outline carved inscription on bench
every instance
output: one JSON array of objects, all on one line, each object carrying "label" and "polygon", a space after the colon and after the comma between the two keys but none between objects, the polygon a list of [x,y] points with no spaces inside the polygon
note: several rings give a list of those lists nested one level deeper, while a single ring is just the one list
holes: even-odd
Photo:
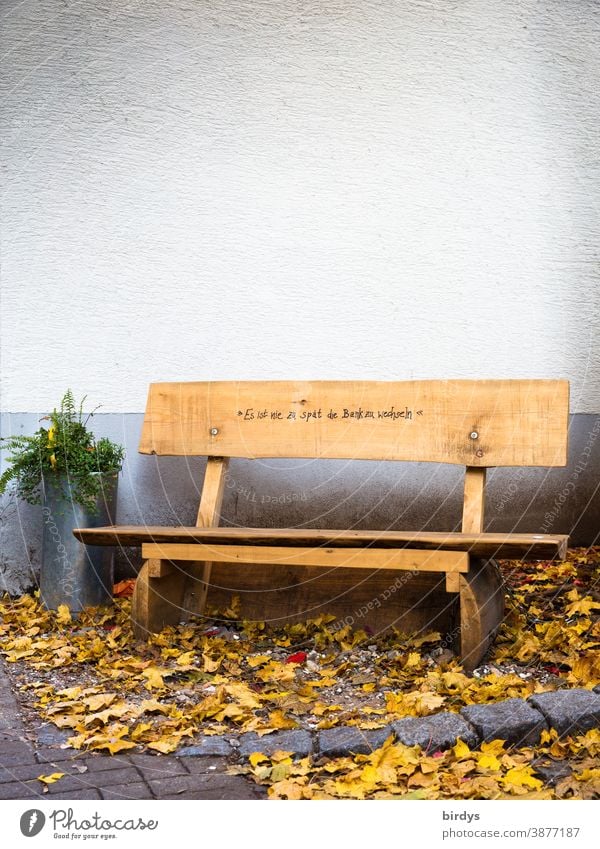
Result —
[{"label": "carved inscription on bench", "polygon": [[280,409],[257,409],[250,407],[243,410],[237,410],[237,416],[243,421],[269,420],[276,421],[290,420],[308,422],[312,420],[328,419],[333,420],[374,420],[379,419],[412,421],[415,416],[422,416],[424,411],[420,409],[416,411],[408,407],[398,408],[392,406],[386,409],[365,409],[361,407],[356,409],[344,407],[338,408],[331,408],[327,411],[321,408],[301,411]]}]

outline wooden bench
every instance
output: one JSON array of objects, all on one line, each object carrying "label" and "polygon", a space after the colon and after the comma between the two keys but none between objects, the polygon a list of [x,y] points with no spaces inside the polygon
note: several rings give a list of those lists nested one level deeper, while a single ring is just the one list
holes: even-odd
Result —
[{"label": "wooden bench", "polygon": [[[246,618],[288,620],[330,610],[342,617],[370,599],[376,629],[394,624],[415,629],[454,623],[453,632],[463,664],[470,669],[480,662],[502,620],[504,603],[500,574],[494,558],[545,559],[564,558],[569,537],[559,534],[483,533],[486,468],[498,466],[566,466],[569,384],[562,380],[453,380],[445,381],[375,382],[356,381],[155,383],[150,386],[139,451],[145,454],[208,457],[195,527],[146,527],[116,526],[74,530],[76,538],[91,545],[141,545],[144,563],[136,581],[132,610],[134,629],[139,638],[181,621],[182,612],[202,614],[209,593],[219,598],[218,586],[240,590]],[[458,464],[466,467],[461,530],[442,533],[396,530],[218,527],[229,458],[295,458],[412,461]],[[391,584],[399,569],[406,578],[404,583]]]}]

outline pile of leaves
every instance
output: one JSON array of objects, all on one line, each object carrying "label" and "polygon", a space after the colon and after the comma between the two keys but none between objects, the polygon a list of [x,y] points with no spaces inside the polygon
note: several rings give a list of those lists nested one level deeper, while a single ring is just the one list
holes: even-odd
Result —
[{"label": "pile of leaves", "polygon": [[[145,643],[134,640],[129,623],[130,599],[118,591],[113,609],[89,610],[75,620],[65,607],[56,612],[45,611],[33,595],[0,602],[0,648],[27,713],[64,731],[66,743],[74,748],[115,753],[130,749],[170,753],[202,736],[253,731],[262,736],[278,729],[304,728],[312,730],[344,725],[374,730],[404,716],[423,716],[443,710],[458,711],[466,704],[491,702],[565,686],[592,687],[600,681],[600,549],[570,551],[566,561],[548,563],[504,562],[502,567],[506,582],[508,615],[487,661],[474,675],[466,675],[437,632],[409,636],[392,630],[376,637],[347,627],[336,629],[328,616],[275,629],[262,622],[240,621],[237,601],[210,620],[204,618],[162,631]],[[484,794],[489,777],[511,794],[515,785],[537,793],[537,784],[511,780],[532,758],[526,751],[510,754],[499,748],[469,754],[459,747],[448,753],[421,754],[390,742],[379,754],[336,761],[314,768],[304,761],[293,763],[289,757],[255,760],[251,767],[257,780],[270,783],[277,795],[280,780],[297,785],[290,793],[337,795],[424,792],[441,795]],[[599,740],[591,733],[571,745],[591,754]],[[547,747],[564,745],[548,737]]]}]

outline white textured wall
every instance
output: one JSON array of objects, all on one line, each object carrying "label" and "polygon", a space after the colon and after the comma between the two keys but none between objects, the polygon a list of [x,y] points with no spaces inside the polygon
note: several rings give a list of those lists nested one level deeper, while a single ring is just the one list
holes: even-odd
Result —
[{"label": "white textured wall", "polygon": [[598,254],[600,230],[600,3],[562,0],[396,0],[287,0],[1,0],[4,158],[1,376],[3,410],[38,410],[54,405],[67,385],[112,412],[142,410],[149,380],[210,378],[530,376],[571,378],[574,411],[600,411]]}]

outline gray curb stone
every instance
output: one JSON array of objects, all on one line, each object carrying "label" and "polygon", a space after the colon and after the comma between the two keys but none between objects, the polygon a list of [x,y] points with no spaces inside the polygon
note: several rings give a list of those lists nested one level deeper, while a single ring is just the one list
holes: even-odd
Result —
[{"label": "gray curb stone", "polygon": [[299,730],[280,731],[261,736],[253,732],[242,734],[239,739],[239,746],[236,751],[244,758],[256,752],[270,755],[279,750],[293,752],[296,756],[303,757],[313,752],[313,738],[310,732]]},{"label": "gray curb stone", "polygon": [[534,759],[531,764],[534,774],[540,778],[547,786],[554,787],[561,780],[570,776],[573,772],[572,768],[569,764],[562,761],[555,761],[552,759]]},{"label": "gray curb stone", "polygon": [[470,705],[462,709],[460,713],[476,730],[479,737],[482,741],[490,741],[494,739],[502,739],[511,744],[526,745],[532,745],[539,742],[541,731],[548,727],[542,713],[523,699],[512,698],[505,701],[483,705]]},{"label": "gray curb stone", "polygon": [[530,697],[529,702],[546,717],[548,724],[556,729],[560,736],[579,733],[585,733],[600,724],[600,695],[592,691],[584,689],[572,689],[541,693]]},{"label": "gray curb stone", "polygon": [[229,756],[235,751],[223,736],[209,736],[201,739],[197,744],[180,749],[177,753],[178,756],[189,757],[220,756]]},{"label": "gray curb stone", "polygon": [[350,753],[359,754],[368,754],[383,745],[389,736],[393,734],[392,728],[388,726],[380,729],[368,730],[362,730],[354,726],[336,727],[319,732],[318,737],[319,752],[323,756],[331,757],[344,756]]},{"label": "gray curb stone", "polygon": [[430,752],[447,749],[455,745],[458,739],[462,739],[471,749],[478,744],[478,736],[469,723],[458,714],[444,712],[421,718],[406,717],[391,724],[398,740],[405,745],[410,746],[418,745],[424,750]]}]

